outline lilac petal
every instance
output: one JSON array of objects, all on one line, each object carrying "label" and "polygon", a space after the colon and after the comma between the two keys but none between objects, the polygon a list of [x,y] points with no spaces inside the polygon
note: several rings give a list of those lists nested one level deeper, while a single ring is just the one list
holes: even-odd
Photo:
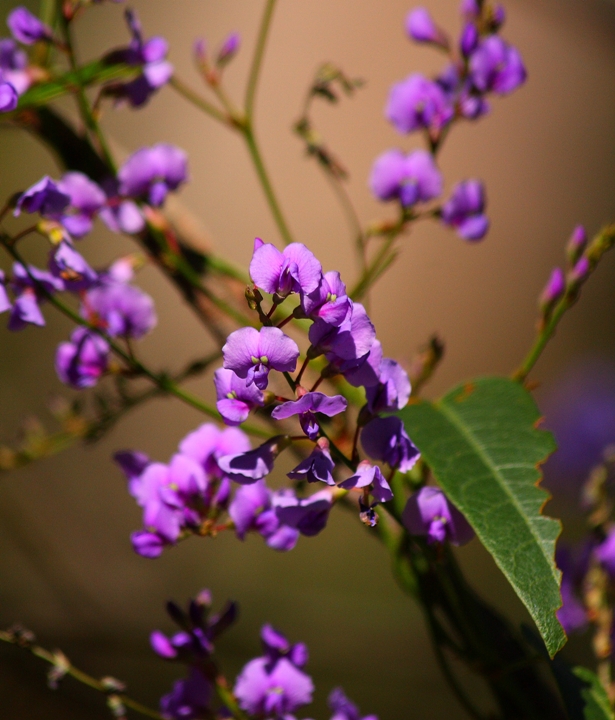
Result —
[{"label": "lilac petal", "polygon": [[289,551],[294,548],[300,535],[298,530],[282,524],[278,529],[266,538],[267,545],[271,548],[278,551]]},{"label": "lilac petal", "polygon": [[169,48],[168,43],[164,38],[158,36],[150,39],[143,45],[141,52],[145,63],[153,63],[162,60],[167,56]]},{"label": "lilac petal", "polygon": [[417,7],[408,14],[406,21],[406,29],[410,38],[418,42],[437,42],[440,38],[440,34],[428,10],[422,7]]},{"label": "lilac petal", "polygon": [[454,545],[464,545],[474,537],[474,532],[465,518],[446,497],[440,489],[428,486],[423,488],[410,497],[402,515],[403,521],[406,528],[411,534],[427,536],[429,542],[441,542],[447,539]]},{"label": "lilac petal", "polygon": [[11,11],[7,17],[6,21],[10,31],[14,38],[23,44],[30,45],[43,40],[47,41],[52,38],[52,32],[50,28],[23,6],[18,6]]},{"label": "lilac petal", "polygon": [[226,425],[235,426],[242,424],[248,418],[251,408],[247,403],[237,399],[225,398],[216,402],[216,407]]},{"label": "lilac petal", "polygon": [[331,495],[328,490],[323,490],[307,498],[301,499],[287,495],[274,497],[276,515],[282,524],[298,530],[305,536],[313,536],[319,533],[326,525],[332,504]]},{"label": "lilac petal", "polygon": [[406,159],[404,153],[398,150],[390,150],[379,156],[374,163],[371,173],[369,183],[372,193],[379,199],[384,201],[391,200],[397,197],[399,190],[406,175]]},{"label": "lilac petal", "polygon": [[235,526],[235,529],[238,537],[243,540],[248,530],[251,529],[257,517],[270,506],[270,495],[265,483],[262,479],[250,485],[240,486],[237,490],[228,510],[230,516]]},{"label": "lilac petal", "polygon": [[309,249],[304,245],[300,243],[292,243],[284,249],[284,255],[287,260],[296,264],[298,273],[297,279],[301,291],[305,293],[312,293],[318,286],[322,276],[322,268],[320,263]]},{"label": "lilac petal", "polygon": [[400,418],[393,416],[382,418],[375,418],[366,424],[361,434],[361,442],[367,455],[373,459],[383,461],[403,472],[408,472],[414,465],[421,455],[409,438]]},{"label": "lilac petal", "polygon": [[34,291],[26,290],[15,299],[9,318],[8,329],[12,331],[16,331],[25,328],[27,324],[32,324],[41,327],[45,326],[45,320],[39,307],[37,298]]},{"label": "lilac petal", "polygon": [[174,659],[178,655],[177,651],[173,646],[170,640],[161,631],[153,631],[150,636],[150,644],[155,653],[161,657],[167,659]]},{"label": "lilac petal", "polygon": [[295,341],[283,333],[279,328],[273,327],[263,327],[260,332],[259,354],[268,358],[268,365],[272,368],[280,372],[293,372],[296,367],[297,360],[299,356],[299,349]]},{"label": "lilac petal", "polygon": [[279,438],[273,438],[255,449],[244,453],[224,456],[219,459],[218,463],[221,469],[233,480],[242,484],[250,484],[265,477],[273,468],[275,458],[277,454]]},{"label": "lilac petal", "polygon": [[246,378],[248,372],[253,366],[252,357],[260,357],[260,334],[255,328],[245,327],[231,333],[222,349],[224,361],[224,368],[229,369],[236,373],[240,378]]},{"label": "lilac petal", "polygon": [[0,112],[9,112],[17,108],[19,96],[13,84],[5,81],[0,81]]},{"label": "lilac petal", "polygon": [[143,557],[149,558],[153,559],[159,557],[162,553],[165,543],[163,539],[158,535],[153,533],[142,531],[137,531],[131,535],[131,541],[135,552]]},{"label": "lilac petal", "polygon": [[283,254],[271,244],[265,244],[257,238],[260,244],[256,247],[257,243],[255,240],[255,247],[249,270],[251,279],[256,286],[268,293],[272,294],[277,291],[279,278],[283,263]]},{"label": "lilac petal", "polygon": [[339,395],[331,397],[319,392],[311,392],[306,394],[298,400],[286,402],[275,408],[272,412],[272,417],[276,419],[285,419],[298,414],[308,412],[317,412],[332,417],[346,410],[347,406],[347,401],[343,396]]},{"label": "lilac petal", "polygon": [[468,218],[459,224],[456,229],[459,235],[466,240],[480,240],[485,236],[489,228],[489,219],[484,215],[476,215]]}]

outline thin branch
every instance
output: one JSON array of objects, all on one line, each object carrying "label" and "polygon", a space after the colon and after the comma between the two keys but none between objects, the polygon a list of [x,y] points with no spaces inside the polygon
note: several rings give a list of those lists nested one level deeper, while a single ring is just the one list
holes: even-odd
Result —
[{"label": "thin branch", "polygon": [[227,126],[232,127],[236,129],[232,119],[207,100],[203,98],[175,75],[174,74],[168,84],[183,97],[204,112],[216,120]]},{"label": "thin branch", "polygon": [[161,714],[121,693],[110,692],[109,687],[102,682],[73,666],[63,654],[50,652],[40,646],[32,644],[28,645],[20,643],[18,633],[0,631],[0,641],[21,647],[28,650],[36,657],[59,669],[61,675],[69,675],[79,682],[103,694],[108,697],[112,695],[116,697],[122,705],[144,716],[157,720],[165,720]]},{"label": "thin branch", "polygon": [[265,10],[261,22],[254,54],[252,61],[246,89],[245,100],[245,114],[249,122],[253,119],[255,98],[269,32],[276,3],[276,0],[267,0]]}]

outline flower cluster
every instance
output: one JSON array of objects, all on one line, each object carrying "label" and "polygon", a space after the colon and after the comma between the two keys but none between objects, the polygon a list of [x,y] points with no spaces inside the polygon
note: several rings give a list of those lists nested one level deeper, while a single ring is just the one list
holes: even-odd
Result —
[{"label": "flower cluster", "polygon": [[[150,637],[151,646],[157,655],[166,660],[183,664],[188,667],[188,676],[175,682],[171,691],[160,699],[160,711],[165,720],[193,720],[214,715],[215,688],[221,681],[221,676],[213,658],[216,639],[236,621],[238,609],[235,603],[229,601],[219,614],[211,614],[212,599],[209,590],[202,590],[195,599],[190,600],[185,611],[172,601],[167,604],[167,611],[171,618],[179,627],[179,631],[170,636],[155,630]],[[291,644],[281,632],[268,624],[262,627],[261,636],[263,655],[248,662],[240,672],[234,684],[233,695],[240,708],[250,715],[267,720],[296,720],[294,712],[312,701],[314,686],[312,680],[304,671],[309,656],[307,646],[303,643]],[[375,715],[362,717],[357,707],[345,695],[340,687],[330,693],[329,704],[333,714],[330,720],[378,720]],[[226,717],[226,709],[222,708],[219,717]]]},{"label": "flower cluster", "polygon": [[[519,52],[498,35],[504,19],[502,6],[471,0],[462,4],[463,28],[457,44],[434,22],[426,8],[416,8],[407,16],[406,27],[409,37],[416,42],[432,44],[447,54],[450,62],[436,78],[430,79],[420,74],[413,74],[391,88],[385,115],[398,132],[403,135],[418,131],[426,133],[429,151],[415,150],[407,154],[397,149],[387,151],[377,158],[371,171],[370,186],[374,195],[382,201],[397,200],[406,219],[416,216],[416,207],[440,197],[443,187],[443,178],[434,158],[446,132],[455,121],[462,119],[475,120],[490,111],[487,96],[509,94],[525,81],[526,73]],[[476,180],[467,180],[455,185],[447,202],[429,212],[467,240],[481,240],[490,226],[485,211],[485,193],[482,183]]]}]

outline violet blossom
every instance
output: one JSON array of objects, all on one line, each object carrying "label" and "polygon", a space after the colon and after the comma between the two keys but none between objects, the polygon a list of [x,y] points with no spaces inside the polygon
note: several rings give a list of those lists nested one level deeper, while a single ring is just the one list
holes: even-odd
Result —
[{"label": "violet blossom", "polygon": [[586,229],[581,225],[577,225],[574,229],[570,237],[566,250],[566,254],[569,264],[573,266],[576,264],[581,257],[587,245],[588,239]]},{"label": "violet blossom", "polygon": [[253,450],[220,457],[218,463],[221,469],[233,480],[241,484],[250,484],[261,479],[271,472],[276,456],[289,444],[289,440],[283,436],[277,436],[272,438]]},{"label": "violet blossom", "polygon": [[232,370],[241,378],[246,379],[246,385],[255,384],[258,389],[262,390],[267,387],[269,370],[273,369],[282,372],[291,372],[295,370],[299,351],[297,344],[277,327],[264,327],[259,330],[249,327],[245,327],[231,333],[222,349],[224,360],[224,368]]},{"label": "violet blossom", "polygon": [[9,82],[0,79],[0,112],[9,112],[15,109],[18,103],[18,93],[14,86]]},{"label": "violet blossom", "polygon": [[97,334],[79,326],[72,332],[70,342],[61,342],[56,351],[55,367],[59,378],[63,383],[78,389],[94,387],[107,370],[110,352],[110,348],[106,340]]},{"label": "violet blossom", "polygon": [[390,412],[403,408],[408,402],[411,391],[409,376],[399,363],[389,358],[383,358],[378,368],[379,375],[377,384],[366,387],[366,395],[368,408],[371,413]]},{"label": "violet blossom", "polygon": [[31,266],[27,268],[16,262],[13,266],[13,272],[10,285],[15,297],[8,323],[8,329],[14,331],[21,330],[29,324],[44,326],[45,321],[39,306],[46,298],[45,292],[51,294],[64,290],[64,284],[62,280],[47,272]]},{"label": "violet blossom", "polygon": [[406,31],[410,38],[418,42],[432,43],[446,49],[448,46],[448,40],[445,33],[436,25],[428,10],[423,7],[417,7],[410,12],[406,19]]},{"label": "violet blossom", "polygon": [[225,456],[231,456],[244,453],[250,450],[250,442],[246,434],[238,428],[233,427],[220,430],[213,422],[203,424],[184,438],[179,445],[179,452],[193,459],[202,466],[207,476],[220,480],[226,480],[226,475],[220,465],[220,459]]},{"label": "violet blossom", "polygon": [[271,672],[279,660],[286,657],[296,668],[302,668],[307,664],[309,657],[308,647],[303,642],[292,644],[285,638],[287,637],[267,623],[261,630],[261,639],[265,656],[268,660],[267,672]]},{"label": "violet blossom", "polygon": [[317,288],[309,293],[301,293],[301,308],[305,316],[315,320],[319,318],[328,324],[334,326],[339,326],[347,316],[351,306],[351,302],[346,293],[346,286],[341,280],[340,273],[331,270],[323,275]]},{"label": "violet blossom", "polygon": [[118,171],[119,191],[122,196],[146,200],[151,206],[158,207],[162,205],[169,191],[174,191],[187,180],[188,175],[186,154],[181,149],[169,144],[161,143],[148,148],[141,148],[130,156]]},{"label": "violet blossom", "polygon": [[347,400],[339,394],[331,397],[319,392],[308,392],[296,400],[283,403],[275,408],[271,414],[274,419],[280,420],[299,415],[302,429],[311,440],[317,440],[320,430],[316,414],[322,414],[328,417],[332,417],[345,411],[347,407]]},{"label": "violet blossom", "polygon": [[122,62],[134,66],[141,66],[142,72],[137,78],[127,83],[114,85],[108,89],[109,93],[114,95],[120,100],[126,99],[132,107],[137,108],[143,106],[157,90],[169,81],[173,73],[173,67],[166,59],[168,52],[168,43],[164,38],[157,36],[147,40],[143,39],[141,24],[135,12],[127,9],[125,15],[132,39],[128,47],[110,53],[107,57],[109,62]]},{"label": "violet blossom", "polygon": [[163,696],[160,701],[160,711],[165,720],[197,720],[209,714],[209,708],[212,694],[210,683],[200,670],[194,666],[190,668],[188,678],[175,681],[172,688],[171,692]]},{"label": "violet blossom", "polygon": [[276,295],[280,298],[284,298],[291,293],[311,293],[317,289],[322,277],[322,268],[320,263],[306,246],[300,243],[292,243],[280,251],[272,244],[264,243],[259,237],[254,240],[254,250],[250,265],[250,276],[255,286],[268,293]]},{"label": "violet blossom", "polygon": [[469,61],[469,70],[472,83],[480,92],[493,92],[500,95],[508,94],[525,82],[527,75],[522,59],[517,49],[507,43],[497,35],[491,35],[481,40],[477,48],[472,54]]},{"label": "violet blossom", "polygon": [[226,66],[235,56],[239,51],[241,43],[241,38],[238,32],[233,32],[224,40],[216,56],[216,66],[219,68]]},{"label": "violet blossom", "polygon": [[455,545],[464,545],[474,537],[474,532],[465,518],[447,498],[439,488],[426,486],[413,494],[408,501],[402,515],[404,525],[410,534],[415,535],[426,536],[428,544],[439,543],[448,541]]},{"label": "violet blossom", "polygon": [[72,292],[83,291],[94,285],[97,280],[97,274],[89,265],[82,255],[76,251],[71,241],[65,238],[52,248],[50,253],[49,268],[52,274],[63,281],[65,289]]},{"label": "violet blossom", "polygon": [[339,487],[347,490],[369,488],[372,495],[377,502],[387,502],[393,499],[393,494],[389,484],[378,466],[372,465],[369,461],[365,460],[358,464],[356,473],[352,476],[339,484]]},{"label": "violet blossom", "polygon": [[139,288],[126,282],[120,282],[108,276],[103,276],[100,282],[86,292],[82,312],[85,317],[91,317],[93,322],[99,323],[104,327],[107,334],[113,337],[129,337],[137,339],[142,337],[151,331],[157,324],[157,318],[152,298]]},{"label": "violet blossom", "polygon": [[306,480],[311,483],[320,481],[333,486],[335,483],[332,473],[335,466],[329,451],[329,441],[325,438],[321,438],[315,446],[310,455],[299,463],[293,470],[288,473],[288,477],[295,480]]},{"label": "violet blossom", "polygon": [[588,625],[588,613],[581,599],[582,586],[586,574],[589,569],[590,560],[593,547],[593,542],[584,543],[574,554],[569,547],[559,542],[556,548],[556,565],[562,571],[561,588],[562,606],[557,610],[556,614],[559,621],[567,634],[582,630]]},{"label": "violet blossom", "polygon": [[441,195],[443,182],[442,176],[436,165],[432,155],[424,150],[418,150],[406,155],[398,150],[390,150],[378,157],[373,165],[370,181],[371,190],[376,197],[382,200],[398,199],[404,207],[410,207],[419,202],[426,202]]},{"label": "violet blossom", "polygon": [[220,368],[214,373],[214,381],[217,397],[216,406],[226,425],[237,426],[246,420],[251,410],[264,405],[264,394],[254,384],[248,385],[231,370]]},{"label": "violet blossom", "polygon": [[441,216],[444,223],[454,228],[463,239],[470,240],[481,240],[487,232],[489,227],[489,221],[484,212],[486,202],[483,184],[476,180],[467,180],[456,185],[449,199],[443,206],[441,210]]},{"label": "violet blossom", "polygon": [[[28,56],[11,38],[0,38],[0,82],[9,84],[18,96],[24,93],[29,87],[31,83],[30,73],[28,69]],[[0,100],[0,107],[6,103],[6,99],[3,104]]]},{"label": "violet blossom", "polygon": [[316,535],[322,531],[327,523],[332,504],[332,496],[329,490],[322,490],[306,498],[298,498],[291,492],[275,494],[273,499],[276,515],[282,524],[299,531],[302,535],[310,537]]},{"label": "violet blossom", "polygon": [[268,718],[284,718],[302,706],[311,702],[314,688],[311,678],[285,658],[281,658],[275,665],[271,672],[267,672],[268,664],[268,658],[262,657],[250,661],[242,670],[237,679],[234,689],[234,693],[238,700],[240,707],[251,715],[256,715]]},{"label": "violet blossom", "polygon": [[609,530],[605,539],[595,548],[594,552],[596,557],[611,577],[615,577],[615,526]]},{"label": "violet blossom", "polygon": [[403,473],[408,472],[414,465],[421,455],[406,433],[403,423],[400,418],[393,416],[381,418],[374,418],[367,423],[361,432],[361,443],[367,455],[373,459],[385,462],[391,467],[397,469]]},{"label": "violet blossom", "polygon": [[72,171],[64,174],[57,184],[58,190],[70,198],[70,203],[61,218],[61,223],[74,238],[81,238],[92,230],[94,217],[102,210],[106,203],[106,196],[100,186],[81,172]]},{"label": "violet blossom", "polygon": [[453,109],[443,91],[438,84],[419,74],[413,74],[404,80],[395,84],[391,89],[386,109],[386,115],[389,120],[400,133],[405,134],[421,129],[432,129],[439,132],[453,117]]},{"label": "violet blossom", "polygon": [[46,176],[23,193],[19,198],[15,207],[14,214],[16,217],[20,215],[22,211],[29,213],[34,213],[38,212],[41,216],[51,219],[59,221],[62,216],[64,211],[70,204],[70,196],[66,193],[61,191],[57,184],[50,177]]},{"label": "violet blossom", "polygon": [[51,28],[44,23],[23,6],[18,6],[11,11],[7,17],[7,25],[11,33],[16,40],[26,45],[31,45],[39,41],[50,42],[53,38],[53,34]]}]

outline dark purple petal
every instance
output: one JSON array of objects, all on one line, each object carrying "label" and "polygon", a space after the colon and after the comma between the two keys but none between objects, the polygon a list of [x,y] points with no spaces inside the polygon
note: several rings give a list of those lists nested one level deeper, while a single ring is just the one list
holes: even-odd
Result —
[{"label": "dark purple petal", "polygon": [[440,129],[453,117],[453,109],[449,101],[439,85],[419,74],[414,74],[394,85],[391,90],[386,110],[386,116],[400,133],[408,133],[419,129],[428,128]]},{"label": "dark purple petal", "polygon": [[200,670],[195,667],[191,667],[189,677],[175,682],[171,692],[160,699],[160,710],[162,715],[169,720],[195,720],[210,715],[211,687],[209,682]]},{"label": "dark purple petal", "polygon": [[135,552],[143,557],[152,559],[160,556],[166,544],[162,537],[154,533],[142,531],[137,531],[131,535],[131,541]]},{"label": "dark purple petal", "polygon": [[263,478],[273,469],[274,461],[279,453],[288,443],[280,436],[267,441],[257,448],[248,452],[220,457],[218,463],[221,469],[233,480],[241,484],[251,484]]},{"label": "dark purple petal", "polygon": [[28,213],[33,213],[38,212],[43,216],[52,219],[59,219],[64,211],[70,204],[70,197],[66,193],[61,192],[57,184],[46,175],[39,182],[32,186],[21,195],[18,200],[15,208],[14,215],[19,216],[22,210]]},{"label": "dark purple petal", "polygon": [[314,536],[323,530],[326,525],[332,504],[331,495],[328,490],[323,490],[307,498],[300,499],[290,494],[276,494],[273,499],[276,515],[281,523],[297,530],[305,536]]},{"label": "dark purple petal", "polygon": [[26,45],[30,45],[40,41],[49,41],[53,36],[52,30],[39,19],[23,6],[18,6],[11,11],[7,17],[7,25],[11,33],[16,40]]},{"label": "dark purple petal", "polygon": [[0,81],[0,112],[9,112],[15,109],[18,103],[18,94],[16,89],[12,83],[4,81]]},{"label": "dark purple petal", "polygon": [[297,480],[306,480],[309,482],[323,482],[329,485],[334,485],[335,483],[332,473],[335,466],[329,451],[329,443],[325,438],[321,438],[310,455],[305,459],[288,474],[289,478]]},{"label": "dark purple petal", "polygon": [[80,327],[72,333],[70,342],[61,343],[57,348],[55,366],[59,379],[64,383],[78,389],[82,389],[95,386],[108,367],[110,348],[106,340],[97,334]]},{"label": "dark purple petal", "polygon": [[376,418],[367,423],[361,432],[361,442],[366,453],[374,460],[381,460],[403,472],[408,472],[414,465],[421,455],[409,438],[400,419],[393,416],[383,418]]}]

